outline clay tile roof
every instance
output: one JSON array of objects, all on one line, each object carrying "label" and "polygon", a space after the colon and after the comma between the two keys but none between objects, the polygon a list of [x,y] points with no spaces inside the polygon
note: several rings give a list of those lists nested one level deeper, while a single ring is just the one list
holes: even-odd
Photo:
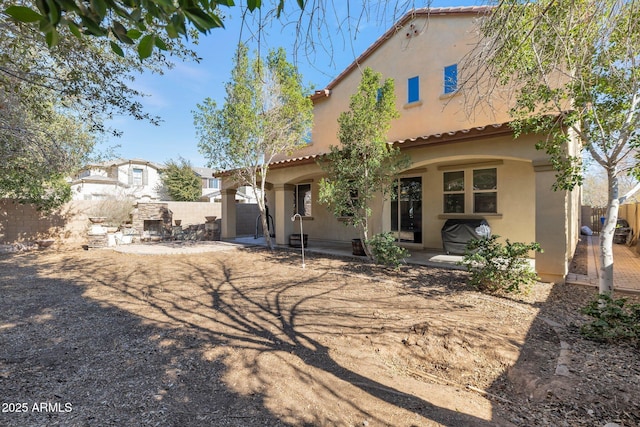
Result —
[{"label": "clay tile roof", "polygon": [[269,164],[270,167],[285,167],[289,164],[294,163],[309,163],[316,162],[314,161],[325,154],[323,152],[318,154],[308,155],[297,157],[291,158],[275,161]]},{"label": "clay tile roof", "polygon": [[[388,142],[398,146],[402,149],[411,147],[460,141],[472,138],[482,138],[494,136],[511,134],[512,130],[507,123],[495,123],[471,128],[412,137]],[[269,164],[269,168],[283,168],[285,167],[313,163],[327,153],[317,153],[319,154],[307,155],[285,159],[273,162]]]},{"label": "clay tile roof", "polygon": [[485,137],[489,137],[495,135],[502,135],[512,133],[511,129],[508,125],[508,123],[495,123],[497,124],[492,124],[465,129],[419,136],[393,141],[392,143],[400,146],[401,148],[409,146],[440,143],[452,141],[458,141],[470,138]]}]

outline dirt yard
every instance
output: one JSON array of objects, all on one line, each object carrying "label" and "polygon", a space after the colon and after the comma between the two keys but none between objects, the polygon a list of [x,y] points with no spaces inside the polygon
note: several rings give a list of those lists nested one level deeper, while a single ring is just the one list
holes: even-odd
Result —
[{"label": "dirt yard", "polygon": [[581,338],[577,328],[585,319],[578,312],[595,291],[577,287],[540,284],[527,296],[510,298],[488,296],[465,289],[465,272],[410,266],[394,272],[350,260],[308,255],[304,270],[296,252],[227,247],[217,252],[188,255],[132,255],[103,250],[60,252],[49,250],[0,255],[0,426],[13,426],[569,426],[640,425],[640,365],[637,349],[592,343]]}]

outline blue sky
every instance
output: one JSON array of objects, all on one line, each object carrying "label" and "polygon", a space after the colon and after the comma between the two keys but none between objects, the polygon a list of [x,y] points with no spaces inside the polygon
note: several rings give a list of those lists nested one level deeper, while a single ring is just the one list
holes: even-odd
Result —
[{"label": "blue sky", "polygon": [[[195,166],[206,166],[206,160],[198,151],[192,112],[200,102],[209,97],[215,100],[219,106],[223,106],[225,94],[224,84],[229,81],[233,64],[232,60],[237,44],[241,39],[241,21],[238,6],[230,9],[225,22],[226,28],[213,30],[209,35],[201,35],[199,44],[194,48],[202,59],[199,63],[176,61],[174,68],[162,75],[144,74],[137,77],[133,86],[149,96],[141,99],[147,113],[161,117],[162,123],[157,126],[125,116],[116,117],[108,124],[124,133],[119,137],[109,137],[98,149],[119,145],[114,151],[119,157],[143,159],[160,163],[180,157],[187,159]],[[293,25],[283,25],[277,21],[268,27],[261,41],[262,56],[268,49],[280,47],[285,48],[303,76],[303,80],[314,90],[322,89],[391,26],[400,12],[378,9],[374,6],[370,7],[370,16],[361,18],[357,34],[339,33],[337,21],[347,17],[346,0],[335,1],[337,10],[326,20],[328,27],[321,31],[322,43],[316,43],[316,51],[306,56],[303,49],[294,49],[296,31]],[[467,6],[483,3],[473,0],[433,0],[432,7]],[[257,44],[248,39],[250,33],[245,28],[242,32],[242,40],[248,43],[253,52]],[[293,0],[286,1],[288,11],[294,12],[296,6]],[[359,12],[352,6],[350,16],[358,16]],[[424,6],[427,2],[414,1],[416,7]],[[361,1],[350,1],[359,5]],[[349,27],[353,29],[357,26],[353,24]],[[379,2],[370,2],[373,6]]]}]

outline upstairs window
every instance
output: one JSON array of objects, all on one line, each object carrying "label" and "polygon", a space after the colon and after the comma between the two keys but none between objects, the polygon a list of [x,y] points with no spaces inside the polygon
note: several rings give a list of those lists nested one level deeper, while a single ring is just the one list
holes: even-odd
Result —
[{"label": "upstairs window", "polygon": [[313,129],[309,128],[304,132],[302,139],[303,137],[303,142],[307,145],[311,145],[312,143],[312,130]]},{"label": "upstairs window", "polygon": [[419,101],[420,97],[419,96],[419,76],[414,76],[416,77],[409,78],[408,81],[408,103],[411,103]]},{"label": "upstairs window", "polygon": [[455,93],[458,89],[458,78],[457,74],[458,72],[457,68],[457,64],[455,64],[444,67],[444,94],[450,94]]},{"label": "upstairs window", "polygon": [[143,182],[144,170],[139,168],[133,168],[132,174],[133,176],[133,185],[138,186],[142,186]]},{"label": "upstairs window", "polygon": [[208,178],[208,187],[206,188],[213,189],[219,189],[220,187],[220,180],[216,178]]}]

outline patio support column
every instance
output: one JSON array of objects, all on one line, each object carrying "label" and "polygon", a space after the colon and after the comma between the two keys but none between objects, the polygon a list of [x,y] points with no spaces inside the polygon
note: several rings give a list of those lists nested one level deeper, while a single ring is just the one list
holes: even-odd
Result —
[{"label": "patio support column", "polygon": [[553,191],[552,186],[556,180],[556,172],[548,160],[533,161],[535,176],[535,238],[545,252],[535,255],[535,267],[537,273],[544,282],[564,283],[565,277],[568,272],[568,241],[569,235],[568,224],[569,192],[563,190]]},{"label": "patio support column", "polygon": [[[288,239],[290,234],[295,233],[299,233],[299,226],[298,219],[296,219],[295,223],[290,220],[294,212],[293,211],[295,192],[295,186],[290,184],[279,184],[274,186],[275,194],[275,212],[276,214],[274,219],[276,232],[276,244],[281,245],[288,245]],[[298,226],[294,229],[294,225]]]},{"label": "patio support column", "polygon": [[222,213],[221,228],[221,239],[232,239],[236,237],[236,203],[235,198],[237,190],[235,189],[221,189],[222,200],[221,213]]}]

